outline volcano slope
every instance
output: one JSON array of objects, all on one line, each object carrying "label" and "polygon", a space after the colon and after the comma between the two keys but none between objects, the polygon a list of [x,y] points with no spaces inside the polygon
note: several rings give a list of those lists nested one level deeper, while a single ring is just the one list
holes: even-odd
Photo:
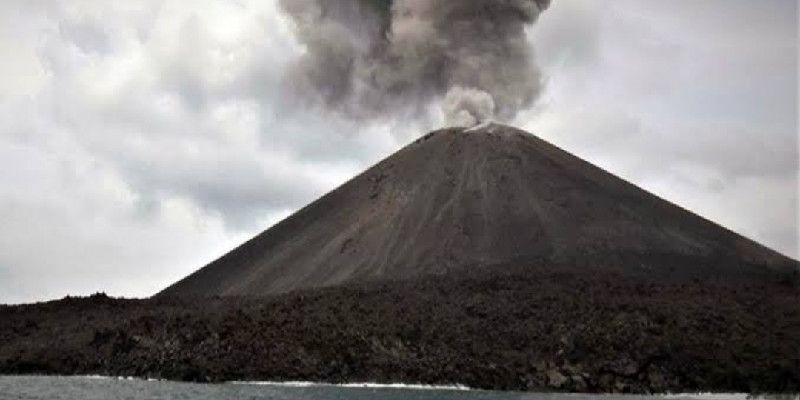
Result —
[{"label": "volcano slope", "polygon": [[797,272],[797,263],[756,243],[663,200],[525,132],[506,126],[492,124],[475,129],[448,129],[430,133],[226,255],[163,291],[159,296],[257,296],[364,281],[413,279],[422,276],[461,273],[466,269],[491,268],[496,265],[547,262],[592,274],[613,272],[662,280],[713,277],[737,280]]},{"label": "volcano slope", "polygon": [[0,307],[0,373],[101,374],[206,381],[247,380],[459,384],[488,389],[553,390],[589,392],[800,391],[800,292],[796,262],[656,197],[522,131],[491,124],[474,130],[448,129],[429,134],[226,255],[148,300],[118,300],[101,295],[29,305]]}]

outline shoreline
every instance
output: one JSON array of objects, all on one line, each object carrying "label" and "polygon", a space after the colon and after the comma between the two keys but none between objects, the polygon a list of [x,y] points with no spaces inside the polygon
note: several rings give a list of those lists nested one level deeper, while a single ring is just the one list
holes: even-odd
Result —
[{"label": "shoreline", "polygon": [[185,384],[216,385],[236,385],[269,386],[302,388],[307,387],[326,387],[382,389],[432,390],[439,391],[486,391],[481,389],[472,388],[462,384],[444,385],[411,383],[398,383],[359,382],[339,383],[304,381],[260,381],[256,380],[212,382],[191,382],[158,378],[153,378],[133,376],[113,376],[93,374],[85,375],[72,375],[22,374],[18,375],[10,374],[0,374],[0,378],[47,378],[70,379],[101,380],[127,381],[158,382]]},{"label": "shoreline", "polygon": [[327,387],[350,388],[358,389],[362,388],[367,389],[392,389],[415,390],[454,391],[480,391],[480,389],[471,388],[465,385],[460,384],[450,385],[436,385],[405,383],[387,383],[365,382],[339,383],[333,383],[306,381],[230,381],[223,384],[264,386],[293,387]]},{"label": "shoreline", "polygon": [[795,393],[800,392],[800,361],[792,356],[800,352],[800,293],[793,287],[702,282],[659,283],[616,277],[592,277],[528,269],[490,277],[477,275],[303,292],[263,299],[119,300],[98,296],[70,299],[36,305],[0,308],[0,373],[15,375],[80,375],[133,376],[187,382],[235,382],[279,384],[289,382],[355,382],[350,386],[369,387],[372,382],[406,382],[504,391],[582,393]]},{"label": "shoreline", "polygon": [[[459,384],[451,385],[434,385],[407,383],[384,383],[368,382],[334,383],[306,381],[230,381],[214,383],[210,382],[202,383],[130,376],[82,375],[14,375],[0,374],[0,378],[44,378],[122,381],[157,382],[164,383],[198,385],[232,385],[255,386],[269,386],[285,388],[334,388],[357,389],[380,389],[471,392],[486,392],[487,390],[474,388]],[[580,396],[584,395],[599,396],[627,396],[638,397],[642,396],[672,400],[686,399],[701,400],[755,400],[762,399],[764,395],[741,393],[715,393],[711,392],[689,393],[665,393],[645,395],[639,394],[565,392],[564,392],[518,392],[520,393],[557,395],[564,396]],[[512,393],[516,391],[504,391],[488,390],[489,392],[507,392]]]}]

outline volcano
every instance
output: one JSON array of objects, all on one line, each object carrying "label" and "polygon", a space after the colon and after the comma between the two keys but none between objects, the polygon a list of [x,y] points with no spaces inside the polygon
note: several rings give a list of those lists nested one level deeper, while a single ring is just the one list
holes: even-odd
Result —
[{"label": "volcano", "polygon": [[800,295],[797,262],[640,189],[525,132],[492,123],[471,129],[444,129],[426,135],[281,222],[148,300],[113,299],[102,294],[30,305],[0,307],[0,374],[63,374],[121,376],[213,382],[245,381],[378,382],[382,383],[461,384],[480,389],[582,392],[684,393],[709,392],[797,393],[800,389]]},{"label": "volcano", "polygon": [[158,296],[259,296],[359,282],[393,281],[536,264],[588,274],[620,274],[662,281],[710,278],[730,280],[758,281],[779,276],[797,276],[797,262],[643,190],[524,131],[495,123],[470,129],[452,128],[431,132],[227,254],[161,292]]}]

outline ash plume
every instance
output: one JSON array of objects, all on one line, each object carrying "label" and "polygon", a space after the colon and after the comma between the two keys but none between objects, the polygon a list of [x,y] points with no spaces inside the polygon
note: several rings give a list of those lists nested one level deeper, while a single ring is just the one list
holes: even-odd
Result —
[{"label": "ash plume", "polygon": [[549,6],[550,0],[280,0],[281,7],[294,22],[296,36],[306,50],[287,77],[287,84],[293,94],[351,119],[366,120],[385,118],[427,118],[439,105],[448,124],[472,125],[486,119],[511,120],[521,110],[531,105],[541,90],[541,78],[531,47],[527,41],[525,28],[535,22],[541,12]]},{"label": "ash plume", "polygon": [[442,109],[445,115],[447,125],[452,126],[473,126],[483,121],[493,119],[495,112],[495,105],[493,97],[488,93],[478,89],[456,86],[449,90],[445,97],[442,105]]}]

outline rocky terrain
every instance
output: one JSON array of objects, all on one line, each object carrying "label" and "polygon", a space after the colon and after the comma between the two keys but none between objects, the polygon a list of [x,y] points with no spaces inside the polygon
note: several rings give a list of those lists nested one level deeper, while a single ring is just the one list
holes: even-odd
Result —
[{"label": "rocky terrain", "polygon": [[613,275],[591,275],[549,265],[503,266],[503,273],[469,274],[305,291],[257,299],[240,298],[124,300],[98,295],[87,298],[68,298],[54,302],[0,307],[0,374],[94,374],[148,377],[207,382],[238,380],[301,380],[333,382],[412,382],[443,384],[458,383],[484,389],[607,392],[721,391],[730,392],[800,392],[800,292],[795,281],[780,281],[751,284],[696,280],[682,283],[658,283]]}]

